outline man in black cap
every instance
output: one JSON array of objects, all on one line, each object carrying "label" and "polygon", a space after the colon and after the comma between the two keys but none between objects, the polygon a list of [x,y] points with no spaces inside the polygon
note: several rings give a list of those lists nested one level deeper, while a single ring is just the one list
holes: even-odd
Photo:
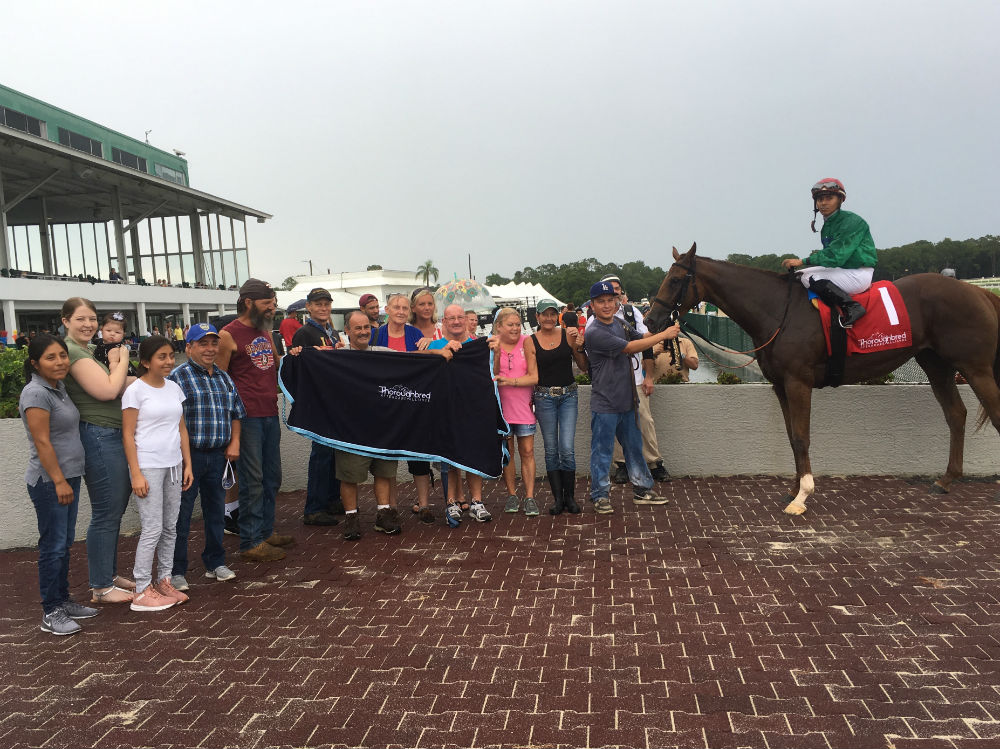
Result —
[{"label": "man in black cap", "polygon": [[277,298],[271,285],[251,277],[240,287],[237,305],[238,317],[221,330],[217,366],[232,377],[247,414],[242,420],[240,458],[238,462],[240,551],[243,560],[259,562],[280,560],[286,556],[282,547],[294,543],[293,537],[274,532],[275,498],[281,483],[280,426],[277,403],[277,359],[271,334]]},{"label": "man in black cap", "polygon": [[[307,525],[333,526],[337,524],[336,514],[343,514],[344,510],[341,500],[340,483],[336,476],[335,452],[332,448],[313,441],[308,467],[307,490],[303,521]],[[306,306],[308,317],[303,325],[292,337],[292,348],[307,347],[330,349],[342,346],[338,333],[333,327],[331,321],[332,296],[326,288],[313,288],[306,297]]]}]

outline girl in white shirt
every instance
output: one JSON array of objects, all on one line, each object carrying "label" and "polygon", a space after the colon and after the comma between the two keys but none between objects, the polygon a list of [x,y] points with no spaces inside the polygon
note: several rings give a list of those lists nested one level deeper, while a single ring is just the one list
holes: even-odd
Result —
[{"label": "girl in white shirt", "polygon": [[[166,378],[174,368],[174,353],[170,340],[154,335],[143,341],[139,348],[140,376],[122,395],[122,430],[124,450],[128,462],[133,493],[140,514],[141,532],[135,558],[136,595],[130,606],[133,611],[160,611],[188,600],[188,596],[174,588],[170,581],[176,535],[176,526],[182,489],[187,489],[193,481],[188,437],[182,406],[185,397],[180,387]],[[153,571],[154,555],[158,562],[159,580],[154,582]]]}]

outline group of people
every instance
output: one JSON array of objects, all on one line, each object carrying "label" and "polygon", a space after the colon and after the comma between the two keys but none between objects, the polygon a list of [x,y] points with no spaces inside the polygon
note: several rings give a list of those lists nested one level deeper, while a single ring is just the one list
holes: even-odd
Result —
[{"label": "group of people", "polygon": [[[66,339],[45,332],[30,339],[19,409],[31,444],[26,483],[39,525],[39,579],[44,631],[63,636],[80,631],[79,621],[99,615],[99,609],[74,601],[69,594],[68,569],[82,478],[88,489],[92,512],[86,540],[91,604],[128,603],[134,612],[159,612],[188,601],[188,539],[194,503],[200,496],[205,528],[204,577],[219,581],[234,579],[223,544],[228,491],[238,485],[238,512],[234,512],[241,559],[254,562],[280,561],[295,538],[275,530],[275,498],[281,483],[280,428],[277,400],[277,356],[271,333],[277,297],[269,284],[251,278],[239,289],[237,316],[220,329],[208,323],[191,324],[184,336],[187,361],[176,367],[174,341],[154,334],[139,344],[139,369],[132,369],[121,312],[99,317],[93,302],[79,297],[68,299],[60,310]],[[520,457],[522,492],[513,458],[504,469],[505,512],[540,515],[535,482],[534,433],[540,427],[554,515],[577,512],[575,443],[578,402],[575,368],[591,377],[590,499],[597,514],[612,514],[610,483],[631,483],[635,505],[659,505],[669,501],[654,491],[655,483],[669,478],[657,448],[649,405],[659,355],[684,377],[698,366],[697,355],[675,324],[655,334],[645,329],[641,313],[628,302],[618,277],[608,275],[590,288],[589,319],[570,322],[553,299],[537,303],[537,331],[526,336],[517,309],[498,309],[489,341],[494,377],[504,418],[511,428],[509,452]],[[378,299],[367,293],[345,319],[346,345],[331,323],[331,293],[318,287],[306,297],[307,320],[291,333],[288,354],[297,356],[305,347],[344,351],[421,352],[449,359],[478,334],[478,315],[455,304],[446,307],[439,323],[432,289],[387,296],[383,324]],[[343,538],[359,540],[358,487],[373,475],[377,532],[400,533],[395,461],[359,455],[313,442],[303,520],[306,525],[338,525],[344,515]],[[840,305],[845,325],[858,318],[858,310],[842,298],[846,279],[870,278],[867,225],[852,213],[837,217],[846,192],[836,180],[819,183],[813,191],[815,207],[824,214],[823,249],[812,255],[803,283]],[[467,516],[481,523],[493,519],[483,500],[483,478],[450,468],[444,519],[454,528]],[[119,573],[117,552],[121,518],[134,495],[142,526],[131,579]],[[412,509],[422,523],[436,522],[429,503],[431,467],[426,461],[407,461],[416,489]]]}]

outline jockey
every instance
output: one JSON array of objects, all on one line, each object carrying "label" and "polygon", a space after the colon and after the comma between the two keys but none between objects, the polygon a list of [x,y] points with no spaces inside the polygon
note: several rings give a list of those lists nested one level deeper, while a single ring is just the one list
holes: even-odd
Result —
[{"label": "jockey", "polygon": [[800,282],[833,309],[837,307],[841,309],[840,324],[845,328],[849,328],[866,313],[864,307],[852,299],[851,295],[860,293],[870,288],[877,259],[877,253],[867,222],[856,214],[840,209],[846,198],[846,191],[840,179],[822,179],[811,188],[814,205],[814,219],[811,226],[815,233],[815,213],[821,213],[824,219],[821,233],[822,249],[814,251],[805,260],[790,257],[781,263],[787,269],[805,266],[800,273]]}]

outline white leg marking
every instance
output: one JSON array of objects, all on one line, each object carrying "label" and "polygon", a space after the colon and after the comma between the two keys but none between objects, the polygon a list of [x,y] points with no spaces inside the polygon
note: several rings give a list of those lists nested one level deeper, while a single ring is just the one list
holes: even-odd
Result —
[{"label": "white leg marking", "polygon": [[806,511],[806,500],[814,493],[815,487],[812,474],[804,474],[799,481],[799,491],[793,501],[787,505],[784,511],[786,514],[799,515]]}]

